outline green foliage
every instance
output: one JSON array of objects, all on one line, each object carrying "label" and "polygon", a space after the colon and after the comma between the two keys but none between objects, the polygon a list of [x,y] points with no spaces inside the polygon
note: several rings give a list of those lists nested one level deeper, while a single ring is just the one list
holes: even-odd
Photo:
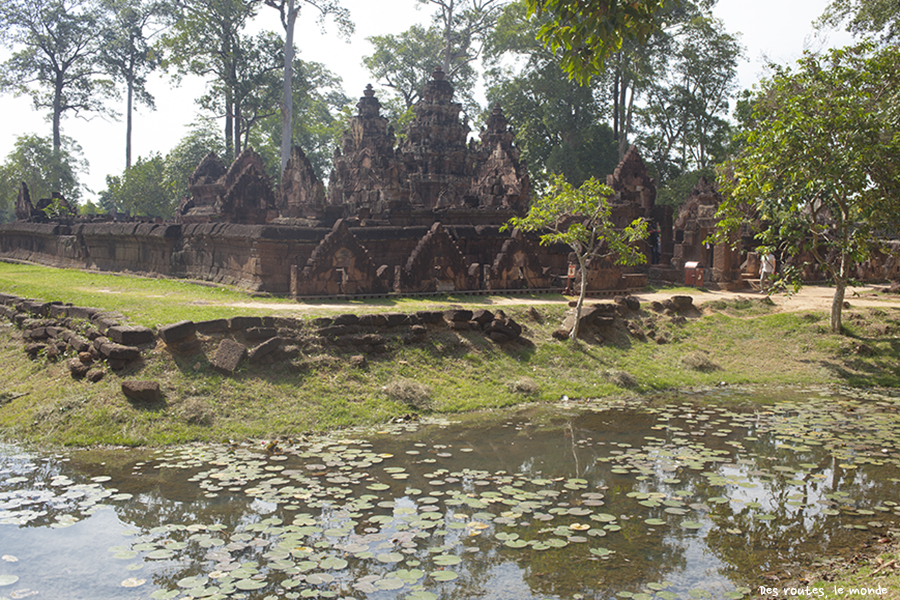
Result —
[{"label": "green foliage", "polygon": [[[438,66],[443,47],[443,39],[441,31],[435,26],[427,28],[415,24],[409,29],[397,35],[392,34],[372,36],[366,39],[374,48],[373,54],[363,57],[363,63],[379,84],[387,88],[399,97],[404,111],[410,108],[417,102],[424,87],[430,81],[434,69]],[[456,99],[462,102],[470,114],[477,105],[473,95],[475,80],[475,73],[470,63],[462,56],[451,64],[450,72],[445,77],[453,83]]]},{"label": "green foliage", "polygon": [[600,177],[613,171],[619,160],[612,132],[605,122],[609,113],[602,101],[602,82],[595,78],[589,83],[581,84],[568,78],[561,69],[559,54],[549,50],[537,40],[538,20],[528,19],[525,3],[519,2],[507,6],[485,48],[491,67],[487,74],[489,88],[487,94],[490,104],[499,103],[514,127],[516,140],[537,187],[547,184],[551,174],[562,174],[570,184],[577,186],[592,177]]},{"label": "green foliage", "polygon": [[[340,78],[320,63],[295,59],[294,64],[292,82],[294,93],[293,101],[292,136],[293,142],[302,148],[320,180],[327,181],[332,164],[334,149],[345,126],[347,122],[340,117],[342,109],[350,103],[349,99],[342,91]],[[260,123],[259,142],[252,140],[252,144],[266,160],[266,165],[274,164],[277,173],[270,173],[274,181],[280,181],[280,161],[271,163],[263,144],[280,148],[281,132],[281,119],[275,114]]]},{"label": "green foliage", "polygon": [[640,133],[638,143],[647,150],[654,163],[660,183],[691,170],[703,170],[723,160],[731,132],[726,117],[735,83],[740,47],[735,37],[725,32],[721,22],[712,18],[698,15],[681,22],[674,32],[669,33],[671,50],[666,57],[666,64],[661,66],[647,82],[642,105],[636,111]]},{"label": "green foliage", "polygon": [[648,223],[640,217],[623,229],[619,229],[612,221],[612,209],[607,199],[615,195],[612,189],[592,177],[576,189],[561,176],[554,176],[551,181],[550,191],[534,200],[525,217],[513,217],[505,227],[512,227],[525,231],[540,231],[541,245],[566,244],[571,248],[576,256],[581,270],[581,285],[575,313],[575,325],[570,333],[570,339],[577,339],[582,307],[586,293],[587,278],[586,269],[589,259],[609,257],[618,265],[633,265],[645,262],[646,258],[634,245],[648,235]]},{"label": "green foliage", "polygon": [[526,231],[539,231],[542,245],[549,245],[562,243],[570,246],[574,252],[587,258],[602,253],[613,257],[617,265],[640,264],[646,258],[632,244],[646,237],[646,222],[639,218],[623,230],[619,230],[612,221],[612,209],[607,199],[615,194],[612,189],[592,178],[576,188],[558,176],[553,179],[550,191],[534,200],[526,217],[512,217],[508,226]]},{"label": "green foliage", "polygon": [[711,182],[716,180],[716,171],[712,166],[707,168],[689,171],[676,176],[660,184],[657,195],[656,202],[658,204],[672,206],[676,215],[681,206],[702,177]]},{"label": "green foliage", "polygon": [[832,0],[819,20],[819,25],[835,26],[846,24],[847,30],[857,35],[866,35],[871,34],[880,35],[885,42],[890,42],[900,37],[900,4],[894,0]]},{"label": "green foliage", "polygon": [[173,218],[177,204],[170,188],[164,181],[165,162],[161,155],[155,154],[146,159],[138,158],[134,165],[125,171],[121,177],[107,176],[107,189],[100,194],[100,203],[108,212],[113,210],[135,216]]},{"label": "green foliage", "polygon": [[281,39],[273,32],[263,32],[253,36],[239,36],[235,46],[235,57],[229,64],[230,74],[226,77],[217,79],[208,86],[207,93],[197,100],[200,106],[215,117],[231,114],[233,121],[233,132],[235,144],[235,155],[247,148],[254,127],[267,118],[277,115],[280,101],[283,64],[283,45]]},{"label": "green foliage", "polygon": [[159,55],[150,47],[150,38],[152,34],[148,30],[154,26],[164,10],[162,1],[120,0],[101,0],[111,23],[104,28],[100,62],[105,70],[115,81],[126,84],[126,137],[125,160],[126,168],[131,167],[131,144],[133,109],[134,102],[138,102],[154,109],[154,99],[146,89],[147,76],[159,66]]},{"label": "green foliage", "polygon": [[620,50],[626,41],[644,43],[660,26],[658,16],[668,2],[663,0],[527,0],[529,14],[540,17],[546,14],[550,19],[541,25],[539,32],[540,39],[552,50],[561,52],[561,64],[566,73],[572,78],[584,83],[603,71],[605,61],[611,54]]},{"label": "green foliage", "polygon": [[52,140],[31,134],[21,136],[15,141],[14,148],[0,167],[0,216],[5,220],[12,220],[14,216],[14,205],[19,192],[21,182],[26,182],[33,203],[42,198],[49,198],[56,194],[60,194],[73,204],[81,198],[81,187],[78,181],[78,174],[86,168],[86,164],[81,157],[81,148],[69,138],[63,138],[63,147],[59,153],[53,151]]},{"label": "green foliage", "polygon": [[892,230],[900,218],[900,134],[896,90],[900,84],[896,67],[900,62],[900,49],[891,46],[878,50],[867,44],[834,50],[822,56],[807,54],[798,63],[798,70],[776,67],[772,78],[762,83],[754,102],[753,127],[741,134],[740,153],[723,167],[723,187],[727,197],[720,210],[722,231],[732,231],[749,220],[756,221],[759,242],[765,247],[781,249],[785,258],[807,256],[833,279],[836,287],[832,315],[832,331],[840,331],[844,289],[849,281],[851,261],[865,260],[875,246],[880,232]]},{"label": "green foliage", "polygon": [[259,3],[252,0],[198,0],[191,2],[177,3],[170,15],[171,27],[160,40],[167,53],[163,66],[176,69],[173,76],[177,79],[188,73],[211,79],[210,93],[205,101],[205,107],[219,111],[225,117],[224,138],[226,163],[233,158],[240,133],[241,107],[238,101],[241,94],[236,88],[240,82],[237,75],[246,68],[245,51],[252,43],[249,38],[241,34],[247,24],[257,13]]},{"label": "green foliage", "polygon": [[220,132],[209,123],[201,123],[196,125],[166,156],[163,175],[166,188],[170,190],[171,196],[176,204],[182,198],[189,197],[188,182],[189,178],[200,162],[210,152],[214,152],[221,158],[225,159],[225,147]]},{"label": "green foliage", "polygon": [[108,112],[103,103],[104,99],[114,94],[114,88],[111,81],[100,78],[100,56],[102,35],[97,35],[104,25],[96,2],[74,0],[4,0],[0,5],[0,42],[12,51],[12,55],[0,68],[0,92],[30,96],[36,109],[49,110],[53,133],[53,148],[60,150],[62,143],[60,124],[63,114],[103,113]]}]

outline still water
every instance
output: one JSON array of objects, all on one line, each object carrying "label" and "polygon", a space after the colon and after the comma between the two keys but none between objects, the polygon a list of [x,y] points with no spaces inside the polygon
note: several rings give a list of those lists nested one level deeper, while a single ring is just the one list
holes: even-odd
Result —
[{"label": "still water", "polygon": [[465,423],[434,421],[269,443],[191,446],[156,450],[69,450],[51,453],[0,444],[0,600],[28,597],[78,599],[244,599],[347,598],[374,600],[624,598],[658,600],[752,597],[764,577],[798,573],[801,566],[849,551],[871,537],[884,534],[900,522],[900,399],[885,395],[844,396],[808,388],[763,400],[746,391],[713,391],[655,402],[623,401],[568,403],[527,411],[466,418]]}]

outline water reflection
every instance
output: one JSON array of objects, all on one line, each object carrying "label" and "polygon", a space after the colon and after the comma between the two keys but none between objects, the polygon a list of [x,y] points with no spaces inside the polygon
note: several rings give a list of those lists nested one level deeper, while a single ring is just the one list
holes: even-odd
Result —
[{"label": "water reflection", "polygon": [[807,391],[796,399],[758,406],[748,398],[677,400],[647,406],[636,402],[598,403],[516,414],[498,425],[393,426],[382,432],[346,432],[332,437],[278,442],[278,446],[195,446],[157,451],[78,451],[49,457],[0,446],[0,549],[15,561],[0,562],[0,585],[0,594],[65,593],[66,598],[356,598],[362,600],[496,598],[634,598],[638,600],[717,597],[742,598],[767,574],[780,574],[811,557],[835,554],[897,521],[900,509],[896,503],[900,452],[896,398],[839,398]]}]

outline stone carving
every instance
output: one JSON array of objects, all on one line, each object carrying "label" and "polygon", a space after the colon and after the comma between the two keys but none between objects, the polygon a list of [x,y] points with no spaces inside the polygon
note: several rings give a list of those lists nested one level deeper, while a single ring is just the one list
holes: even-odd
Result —
[{"label": "stone carving", "polygon": [[203,159],[189,180],[190,199],[183,199],[177,212],[177,219],[183,223],[199,223],[220,221],[236,223],[267,223],[277,216],[276,202],[271,183],[261,158],[251,147],[241,153],[227,170],[222,161],[212,151]]},{"label": "stone carving", "polygon": [[323,294],[338,295],[368,293],[384,293],[388,291],[388,286],[383,278],[379,277],[376,266],[371,259],[368,252],[350,231],[344,220],[338,220],[312,254],[302,272],[291,279],[291,295],[297,296]]},{"label": "stone carving", "polygon": [[520,150],[512,144],[514,136],[499,104],[496,104],[480,136],[481,142],[476,162],[476,170],[471,195],[480,199],[480,206],[484,207],[509,209],[518,214],[524,214],[530,195],[530,183],[525,163],[519,160]]},{"label": "stone carving", "polygon": [[444,209],[454,207],[477,206],[477,199],[470,198],[468,194],[474,172],[474,157],[466,143],[467,137],[470,130],[467,124],[460,122],[459,117],[462,107],[460,103],[452,102],[453,87],[444,77],[443,71],[438,68],[433,74],[433,79],[425,86],[420,100],[414,108],[416,116],[406,129],[406,138],[400,146],[398,152],[406,167],[409,180],[410,201],[413,205],[431,209]]},{"label": "stone carving", "polygon": [[380,104],[370,84],[357,104],[358,114],[350,119],[349,128],[343,132],[340,150],[335,151],[334,166],[330,177],[328,194],[330,204],[341,208],[344,216],[383,219],[389,217],[392,210],[407,203],[409,191],[405,186],[405,171],[403,162],[396,157],[394,148],[395,140],[393,128],[385,117],[380,115]]},{"label": "stone carving", "polygon": [[21,182],[19,191],[15,205],[15,215],[18,220],[29,220],[38,216],[31,201],[29,190],[25,181]]},{"label": "stone carving", "polygon": [[739,253],[728,244],[715,244],[708,241],[710,235],[714,232],[718,222],[716,212],[722,199],[715,185],[701,177],[682,206],[674,224],[674,251],[671,263],[678,270],[682,269],[687,261],[696,261],[711,270],[711,282],[727,282],[740,280]]},{"label": "stone carving", "polygon": [[487,289],[545,289],[550,287],[550,279],[538,258],[538,253],[533,242],[526,238],[519,230],[515,230],[509,239],[505,241],[500,252],[496,257],[490,269],[490,277],[487,281]]},{"label": "stone carving", "polygon": [[281,192],[278,199],[277,207],[281,216],[294,218],[298,217],[321,218],[324,214],[326,199],[325,187],[317,177],[309,160],[303,151],[299,146],[293,146],[291,154],[282,177],[281,186]]},{"label": "stone carving", "polygon": [[410,256],[405,266],[399,270],[399,277],[395,284],[395,291],[406,293],[423,292],[437,292],[475,289],[474,283],[469,276],[467,264],[457,245],[440,223],[434,223],[430,230],[420,241]]}]

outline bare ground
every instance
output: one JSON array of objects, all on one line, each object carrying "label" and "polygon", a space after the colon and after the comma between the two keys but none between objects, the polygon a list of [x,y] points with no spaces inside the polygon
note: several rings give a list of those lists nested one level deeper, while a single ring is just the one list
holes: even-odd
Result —
[{"label": "bare ground", "polygon": [[[792,295],[774,294],[770,297],[779,311],[830,311],[835,288],[823,286],[805,286]],[[360,303],[351,303],[319,302],[309,300],[300,302],[288,301],[278,303],[253,301],[225,304],[228,306],[245,309],[264,309],[281,311],[291,314],[315,313],[321,310],[342,310],[351,311],[360,309]],[[715,300],[727,300],[743,297],[758,298],[765,297],[763,293],[751,290],[732,292],[699,288],[695,291],[640,293],[632,294],[643,303],[665,300],[676,294],[687,294],[692,296],[696,305]],[[869,285],[847,288],[845,299],[852,307],[889,307],[900,308],[900,295],[883,293],[884,285]],[[473,296],[477,303],[498,306],[554,304],[566,303],[571,298],[560,296],[556,299],[548,298],[539,298],[486,296],[482,298]],[[435,307],[456,303],[436,298],[433,303]]]}]

